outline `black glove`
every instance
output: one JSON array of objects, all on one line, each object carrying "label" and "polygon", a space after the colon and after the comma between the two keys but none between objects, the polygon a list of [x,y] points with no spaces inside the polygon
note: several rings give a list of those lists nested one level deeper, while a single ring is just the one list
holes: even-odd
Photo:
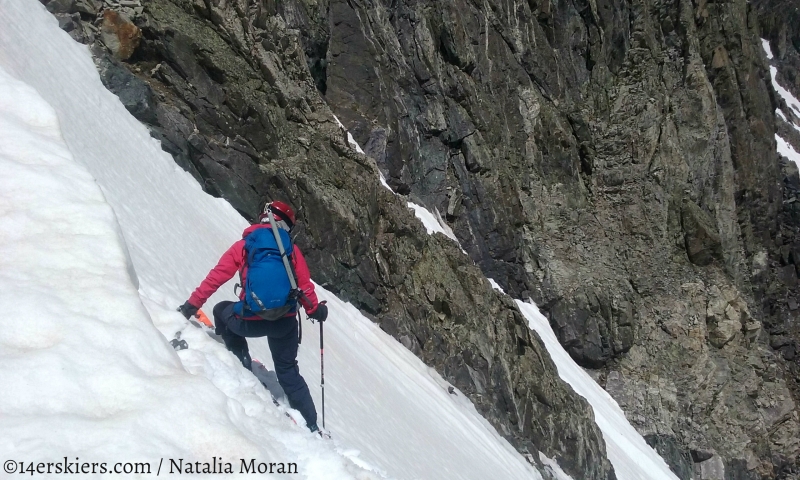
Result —
[{"label": "black glove", "polygon": [[327,319],[328,313],[328,309],[325,303],[319,303],[315,311],[307,316],[311,318],[323,322]]},{"label": "black glove", "polygon": [[186,319],[189,319],[196,316],[199,309],[191,304],[187,301],[176,310],[180,311]]}]

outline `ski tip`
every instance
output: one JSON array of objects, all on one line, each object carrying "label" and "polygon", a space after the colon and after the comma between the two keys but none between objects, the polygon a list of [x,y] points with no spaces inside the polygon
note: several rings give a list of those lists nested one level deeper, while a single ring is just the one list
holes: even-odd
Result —
[{"label": "ski tip", "polygon": [[253,371],[253,373],[256,369],[263,370],[267,370],[266,366],[262,363],[261,362],[260,360],[254,358],[252,359],[251,360],[251,366],[252,364],[251,371]]},{"label": "ski tip", "polygon": [[209,328],[214,328],[214,325],[202,310],[198,310],[196,317],[202,324]]}]

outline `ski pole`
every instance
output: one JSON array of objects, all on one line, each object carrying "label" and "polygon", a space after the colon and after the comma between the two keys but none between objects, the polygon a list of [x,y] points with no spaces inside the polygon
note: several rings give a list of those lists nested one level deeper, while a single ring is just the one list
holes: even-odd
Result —
[{"label": "ski pole", "polygon": [[322,422],[323,430],[325,427],[325,406],[324,383],[324,354],[323,331],[323,327],[324,321],[319,321],[320,329],[320,352],[321,374],[321,385],[322,407]]}]

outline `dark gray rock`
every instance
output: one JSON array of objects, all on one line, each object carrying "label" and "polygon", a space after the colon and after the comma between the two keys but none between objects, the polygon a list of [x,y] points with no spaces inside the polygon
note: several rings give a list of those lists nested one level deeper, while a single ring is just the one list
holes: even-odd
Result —
[{"label": "dark gray rock", "polygon": [[691,453],[691,457],[692,461],[696,463],[700,463],[710,459],[714,455],[714,451],[710,450],[698,449],[692,449],[690,453]]},{"label": "dark gray rock", "polygon": [[96,15],[101,11],[102,5],[101,1],[93,0],[76,0],[76,10],[80,13],[85,15],[88,19],[93,20]]},{"label": "dark gray rock", "polygon": [[67,32],[71,32],[77,28],[80,28],[80,20],[79,15],[76,19],[75,14],[54,14],[58,20],[59,28]]},{"label": "dark gray rock", "polygon": [[722,259],[722,247],[720,238],[717,232],[716,224],[712,218],[691,200],[684,199],[681,209],[681,221],[684,232],[687,253],[691,262],[700,266],[706,266],[716,259]]},{"label": "dark gray rock", "polygon": [[755,469],[748,469],[746,461],[742,459],[733,459],[725,465],[725,480],[758,480],[762,478]]},{"label": "dark gray rock", "polygon": [[70,14],[77,13],[77,9],[76,0],[51,0],[46,3],[46,7],[49,12],[56,14]]},{"label": "dark gray rock", "polygon": [[606,326],[600,317],[593,314],[584,295],[578,295],[572,300],[560,299],[552,309],[550,315],[551,324],[559,341],[575,360],[584,367],[597,368],[603,366],[611,356],[611,350],[605,329],[601,332],[601,328]]},{"label": "dark gray rock", "polygon": [[604,366],[612,357],[626,352],[633,346],[635,323],[631,304],[623,299],[612,300],[602,293],[590,290],[578,291],[569,297],[560,299],[549,309],[550,323],[560,342],[573,358],[581,365],[588,368],[598,368]]},{"label": "dark gray rock", "polygon": [[669,466],[673,473],[681,480],[691,480],[693,477],[693,456],[683,448],[675,437],[671,436],[655,434],[644,435],[645,441],[662,457]]},{"label": "dark gray rock", "polygon": [[95,56],[101,80],[106,88],[118,96],[121,102],[130,113],[139,120],[148,124],[157,124],[156,107],[156,101],[151,87],[145,82],[134,75],[127,69],[108,56]]}]

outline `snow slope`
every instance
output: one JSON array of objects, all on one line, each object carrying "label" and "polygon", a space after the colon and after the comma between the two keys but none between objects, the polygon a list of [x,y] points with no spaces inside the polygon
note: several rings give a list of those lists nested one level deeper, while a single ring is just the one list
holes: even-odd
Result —
[{"label": "snow slope", "polygon": [[[86,48],[73,42],[37,0],[0,0],[0,67],[4,69],[0,103],[6,122],[0,214],[0,246],[3,250],[0,305],[0,381],[15,394],[0,396],[0,451],[30,462],[70,456],[112,461],[153,461],[161,457],[186,457],[208,462],[212,456],[298,462],[301,477],[312,478],[540,478],[539,474],[483,420],[460,393],[448,394],[446,382],[352,307],[320,288],[320,297],[329,301],[331,320],[325,323],[326,423],[337,439],[327,443],[291,424],[275,409],[252,375],[241,368],[234,357],[174,312],[247,224],[229,204],[204,194],[191,176],[179,169],[148,133],[101,84]],[[298,362],[320,406],[318,332],[306,322]],[[266,341],[252,340],[250,352],[270,365]],[[167,342],[178,330],[191,347],[175,354]],[[209,304],[233,297],[231,285],[223,286]],[[29,315],[30,305],[37,305],[36,316]],[[41,307],[41,297],[53,299]]]},{"label": "snow slope", "polygon": [[791,144],[790,144],[777,134],[776,135],[777,150],[779,154],[796,163],[799,170],[800,170],[800,153],[794,150]]},{"label": "snow slope", "polygon": [[0,330],[0,379],[5,391],[0,400],[0,457],[21,462],[51,462],[64,456],[89,462],[107,462],[110,469],[117,462],[150,462],[154,474],[160,458],[183,458],[210,461],[213,455],[233,462],[236,457],[299,463],[304,470],[325,470],[330,478],[369,478],[361,468],[288,425],[280,413],[274,411],[253,380],[229,367],[229,382],[248,385],[233,401],[204,377],[186,374],[179,360],[150,321],[128,273],[128,261],[113,212],[91,174],[76,161],[64,141],[56,112],[30,87],[14,79],[0,65],[0,215],[0,308],[3,326]]}]

